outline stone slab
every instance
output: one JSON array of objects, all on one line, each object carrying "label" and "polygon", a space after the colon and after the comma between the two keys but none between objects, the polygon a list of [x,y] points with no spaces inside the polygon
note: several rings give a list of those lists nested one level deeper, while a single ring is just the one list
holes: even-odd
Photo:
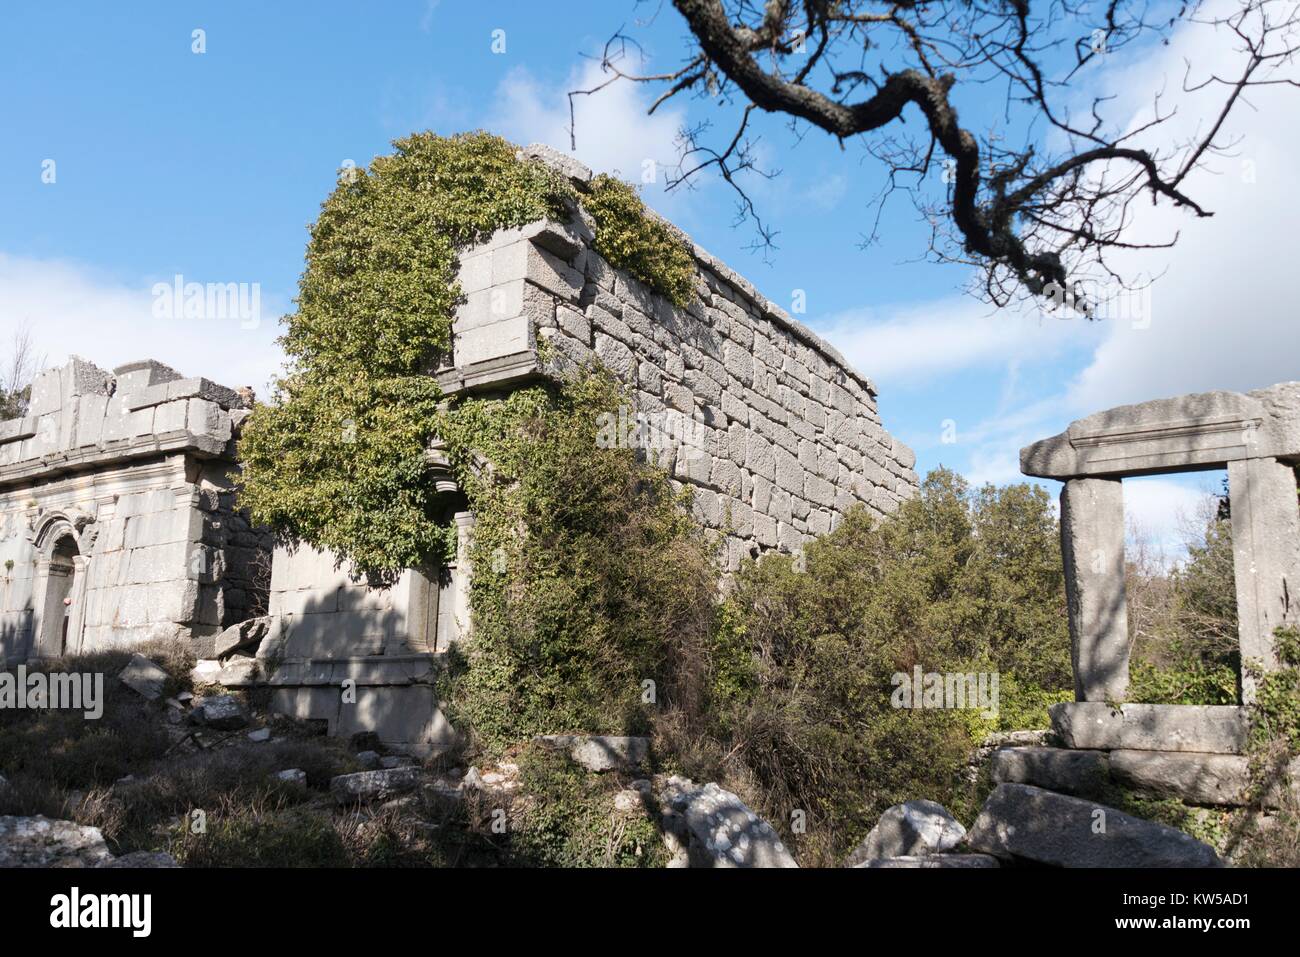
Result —
[{"label": "stone slab", "polygon": [[1109,704],[1098,702],[1068,702],[1052,705],[1049,709],[1053,730],[1067,748],[1110,750],[1114,749],[1241,754],[1246,746],[1248,731],[1248,713],[1240,706],[1161,705],[1130,703],[1120,705],[1118,712]]},{"label": "stone slab", "polygon": [[1213,848],[1176,829],[1138,818],[1101,804],[1022,784],[1000,784],[990,795],[967,837],[967,844],[974,850],[1009,860],[1021,859],[1058,867],[1121,867],[1150,868],[1223,866]]},{"label": "stone slab", "polygon": [[993,782],[1028,784],[1076,796],[1101,796],[1109,780],[1109,761],[1105,752],[1032,746],[1001,748],[993,752],[989,761]]}]

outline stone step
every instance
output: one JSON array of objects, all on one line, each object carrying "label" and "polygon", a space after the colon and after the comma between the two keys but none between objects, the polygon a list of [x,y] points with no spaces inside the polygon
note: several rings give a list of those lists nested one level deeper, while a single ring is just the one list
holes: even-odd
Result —
[{"label": "stone step", "polygon": [[1239,706],[1158,705],[1126,703],[1116,708],[1105,702],[1071,702],[1052,705],[1049,710],[1053,730],[1066,748],[1081,749],[1242,754],[1245,749],[1249,724],[1246,709]]},{"label": "stone step", "polygon": [[1002,748],[993,752],[989,761],[993,782],[1034,785],[1049,790],[1080,796],[1102,796],[1110,779],[1109,762],[1106,752],[1032,746]]},{"label": "stone step", "polygon": [[1248,758],[1240,755],[1184,752],[1161,752],[1130,750],[1110,751],[1110,771],[1112,779],[1122,786],[1164,797],[1174,797],[1191,804],[1219,806],[1241,806],[1260,800],[1267,807],[1278,807],[1288,787],[1296,800],[1300,800],[1300,757],[1292,760],[1286,772],[1274,776],[1287,779],[1252,783]]}]

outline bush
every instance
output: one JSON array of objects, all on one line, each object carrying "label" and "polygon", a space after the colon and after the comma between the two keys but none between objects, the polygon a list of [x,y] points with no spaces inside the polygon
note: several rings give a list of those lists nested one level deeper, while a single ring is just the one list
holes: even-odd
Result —
[{"label": "bush", "polygon": [[663,867],[668,857],[660,835],[639,804],[626,811],[615,810],[613,796],[620,788],[617,779],[604,775],[594,775],[572,761],[566,754],[537,745],[528,745],[518,755],[521,799],[517,799],[513,808],[510,841],[513,863],[547,867]]},{"label": "bush", "polygon": [[[971,493],[959,477],[941,468],[927,476],[919,495],[883,521],[873,520],[862,508],[849,513],[835,531],[808,545],[803,561],[773,555],[743,569],[725,605],[709,658],[711,681],[705,721],[733,763],[743,765],[755,798],[804,859],[830,864],[861,840],[888,805],[923,796],[971,812],[976,799],[965,773],[972,743],[990,727],[976,712],[892,708],[893,675],[920,666],[924,672],[1000,672],[1020,714],[1064,693],[1071,685],[1065,629],[1063,581],[1055,525],[1045,493],[1028,485]],[[788,832],[793,810],[806,812],[806,835]]]},{"label": "bush", "polygon": [[[497,749],[539,733],[644,733],[657,706],[687,693],[691,647],[700,646],[712,625],[716,573],[711,551],[662,469],[637,459],[634,449],[602,447],[596,443],[597,418],[626,401],[609,374],[589,369],[561,387],[538,386],[516,391],[504,399],[467,401],[450,409],[443,433],[454,461],[460,465],[477,518],[473,548],[474,637],[464,659],[450,669],[444,689],[454,717],[470,725],[483,742]],[[469,464],[480,454],[492,463],[491,470],[474,471]]]}]

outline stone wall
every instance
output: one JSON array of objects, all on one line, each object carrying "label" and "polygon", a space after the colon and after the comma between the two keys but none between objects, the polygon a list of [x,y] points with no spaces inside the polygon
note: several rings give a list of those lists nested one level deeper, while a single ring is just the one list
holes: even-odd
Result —
[{"label": "stone wall", "polygon": [[[592,247],[593,230],[581,217],[568,225],[546,221],[496,233],[489,241],[462,254],[459,279],[465,298],[454,324],[454,367],[441,373],[447,391],[492,389],[541,372],[560,374],[574,365],[599,360],[629,388],[634,405],[625,422],[635,427],[640,412],[659,460],[695,490],[696,515],[708,526],[728,536],[728,568],[737,568],[742,557],[773,549],[796,552],[809,537],[830,531],[849,508],[860,502],[876,515],[886,514],[917,489],[913,452],[883,429],[872,383],[818,336],[765,298],[748,282],[682,234],[697,261],[696,294],[683,309],[607,263]],[[529,153],[556,164],[580,185],[591,172],[543,147],[529,147]],[[550,344],[550,357],[537,351],[542,342]]]},{"label": "stone wall", "polygon": [[[696,295],[683,309],[608,264],[592,247],[593,232],[583,213],[568,224],[544,221],[502,231],[460,256],[459,280],[464,299],[454,318],[452,359],[437,374],[447,394],[499,394],[544,376],[561,377],[583,363],[601,362],[626,385],[632,405],[610,421],[592,424],[593,441],[612,440],[642,448],[693,490],[696,516],[722,538],[725,568],[736,570],[743,559],[773,550],[798,551],[812,537],[832,530],[847,510],[859,503],[882,516],[915,492],[914,453],[883,430],[872,384],[830,346],[759,294],[753,286],[684,236],[696,258]],[[331,557],[305,547],[276,551],[270,602],[275,646],[283,661],[271,676],[274,708],[300,717],[326,720],[334,733],[375,729],[389,745],[427,751],[449,742],[451,731],[437,709],[432,686],[436,656],[469,631],[467,540],[473,516],[460,510],[461,548],[457,563],[444,569],[408,570],[393,589],[373,592],[349,580]],[[557,165],[581,185],[591,172],[541,147],[529,152]],[[440,476],[454,490],[452,476]]]},{"label": "stone wall", "polygon": [[9,661],[105,647],[158,637],[195,638],[200,655],[221,628],[264,610],[269,582],[269,535],[253,529],[235,509],[231,476],[235,431],[247,413],[245,398],[206,379],[188,379],[160,363],[147,361],[123,365],[111,373],[75,357],[67,365],[40,373],[34,384],[26,416],[0,423],[0,656]]}]

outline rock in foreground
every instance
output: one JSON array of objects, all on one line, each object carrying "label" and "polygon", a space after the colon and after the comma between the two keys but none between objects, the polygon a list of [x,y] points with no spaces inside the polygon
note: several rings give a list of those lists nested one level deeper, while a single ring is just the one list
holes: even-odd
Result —
[{"label": "rock in foreground", "polygon": [[864,841],[853,851],[845,862],[845,866],[854,867],[871,860],[943,853],[956,847],[965,835],[965,829],[942,805],[926,800],[914,800],[888,808]]},{"label": "rock in foreground", "polygon": [[770,824],[762,820],[735,795],[713,783],[698,787],[684,778],[669,778],[660,799],[665,811],[665,830],[675,832],[685,845],[691,867],[738,868],[773,867],[792,868],[798,865]]},{"label": "rock in foreground", "polygon": [[971,848],[1005,859],[1019,858],[1060,867],[1222,867],[1222,862],[1212,848],[1181,831],[1135,817],[1097,803],[1021,784],[1001,784],[991,793],[966,840]]},{"label": "rock in foreground", "polygon": [[38,815],[30,817],[0,816],[0,868],[82,868],[99,866],[112,862],[113,858],[98,828],[80,825],[70,821],[51,819]]},{"label": "rock in foreground", "polygon": [[415,790],[420,783],[421,771],[416,767],[402,767],[390,769],[374,770],[336,776],[330,781],[330,790],[338,804],[358,803],[389,799]]}]

